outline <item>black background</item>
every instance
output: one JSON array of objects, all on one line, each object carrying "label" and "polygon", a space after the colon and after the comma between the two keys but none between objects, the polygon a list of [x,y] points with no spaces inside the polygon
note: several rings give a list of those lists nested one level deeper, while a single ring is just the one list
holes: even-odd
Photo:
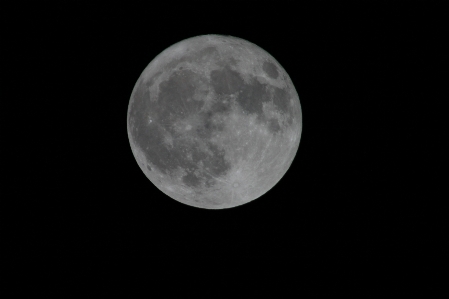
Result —
[{"label": "black background", "polygon": [[[150,294],[155,287],[170,283],[166,290],[175,290],[186,282],[184,293],[212,288],[211,297],[223,291],[247,288],[255,293],[269,286],[295,294],[318,294],[359,293],[412,290],[437,291],[442,285],[428,276],[444,268],[439,259],[447,236],[443,229],[442,195],[437,188],[448,180],[440,155],[445,138],[437,133],[445,124],[441,114],[445,98],[437,94],[437,87],[447,70],[441,67],[447,59],[438,56],[440,44],[447,36],[443,31],[442,7],[430,1],[376,1],[339,4],[334,1],[313,1],[297,4],[236,1],[136,6],[30,7],[12,11],[16,17],[2,20],[10,41],[4,44],[9,75],[3,82],[13,108],[7,110],[11,120],[3,122],[16,139],[11,147],[18,157],[10,160],[18,172],[13,176],[12,191],[3,193],[15,203],[14,219],[6,223],[4,247],[12,252],[3,260],[26,279],[44,278],[38,289],[52,293],[95,286],[98,294],[115,290],[131,280],[129,292],[144,289]],[[299,95],[303,112],[303,130],[299,149],[290,169],[278,184],[264,196],[244,206],[225,210],[204,210],[183,205],[164,195],[141,172],[132,154],[127,136],[126,117],[131,92],[142,71],[157,54],[178,41],[202,34],[220,34],[240,37],[258,45],[276,58],[289,74]]]}]

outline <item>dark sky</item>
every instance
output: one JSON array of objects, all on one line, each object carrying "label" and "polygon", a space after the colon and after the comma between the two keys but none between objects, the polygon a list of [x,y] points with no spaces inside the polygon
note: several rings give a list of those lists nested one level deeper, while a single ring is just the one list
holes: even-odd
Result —
[{"label": "dark sky", "polygon": [[[149,274],[177,281],[193,274],[199,281],[216,278],[221,287],[240,275],[255,278],[260,284],[280,282],[287,291],[301,281],[321,293],[363,290],[364,283],[374,283],[381,290],[406,288],[410,277],[436,265],[437,258],[427,252],[441,252],[443,217],[439,201],[444,198],[437,190],[448,179],[440,156],[445,138],[437,133],[447,123],[441,115],[445,99],[436,92],[446,70],[441,67],[447,59],[439,55],[442,40],[448,37],[443,32],[442,8],[430,1],[360,1],[356,4],[315,1],[297,5],[256,2],[240,2],[172,4],[124,9],[120,6],[29,8],[10,21],[2,21],[11,41],[2,45],[9,52],[5,63],[12,67],[4,83],[12,96],[8,97],[13,106],[8,125],[16,131],[20,184],[7,196],[17,203],[17,217],[6,226],[13,237],[4,244],[15,253],[10,259],[17,269],[28,269],[32,264],[55,273],[77,272],[100,277],[116,272],[141,278]],[[185,206],[164,195],[152,185],[139,169],[131,152],[126,131],[126,115],[131,92],[142,71],[157,54],[178,41],[201,34],[220,34],[240,37],[256,44],[274,56],[288,72],[299,95],[303,112],[303,131],[297,155],[288,173],[271,191],[254,202],[236,209],[212,211]],[[437,284],[422,285],[423,289],[439,288]]]}]

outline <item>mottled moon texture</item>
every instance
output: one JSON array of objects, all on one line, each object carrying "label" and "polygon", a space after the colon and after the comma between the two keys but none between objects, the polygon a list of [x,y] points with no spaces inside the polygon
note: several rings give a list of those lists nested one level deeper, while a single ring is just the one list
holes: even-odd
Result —
[{"label": "mottled moon texture", "polygon": [[235,37],[215,35],[203,35],[184,40],[171,46],[158,55],[145,69],[136,83],[129,103],[127,119],[128,136],[133,153],[141,169],[153,184],[168,196],[184,204],[205,209],[221,209],[235,207],[249,202],[263,195],[279,182],[290,166],[298,149],[302,128],[302,114],[298,95],[289,76],[280,64],[268,53],[254,44]]}]

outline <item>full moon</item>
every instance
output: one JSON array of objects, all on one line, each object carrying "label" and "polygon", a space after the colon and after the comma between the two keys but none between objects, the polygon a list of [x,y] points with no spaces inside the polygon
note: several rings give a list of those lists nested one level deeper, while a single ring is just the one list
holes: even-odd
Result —
[{"label": "full moon", "polygon": [[207,209],[222,209],[235,207],[257,199],[276,185],[288,170],[298,150],[302,128],[302,113],[298,95],[289,76],[281,65],[268,53],[253,43],[236,37],[216,35],[203,35],[184,40],[169,47],[152,60],[142,73],[135,85],[129,103],[127,117],[128,136],[132,151],[141,170],[156,187],[171,198],[187,205]]}]

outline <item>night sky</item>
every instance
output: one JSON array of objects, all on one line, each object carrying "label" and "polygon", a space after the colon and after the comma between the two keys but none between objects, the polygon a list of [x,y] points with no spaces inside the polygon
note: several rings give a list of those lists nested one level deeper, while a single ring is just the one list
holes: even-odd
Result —
[{"label": "night sky", "polygon": [[[305,4],[238,2],[198,2],[142,7],[105,6],[30,8],[13,11],[18,17],[4,22],[8,40],[4,45],[8,77],[2,81],[9,94],[5,102],[13,104],[4,127],[14,135],[12,150],[20,157],[6,160],[14,163],[13,184],[7,183],[3,197],[14,203],[13,220],[7,220],[4,247],[12,252],[5,260],[15,272],[39,276],[69,288],[76,284],[67,277],[85,277],[105,284],[111,276],[120,281],[129,279],[142,286],[152,283],[185,282],[192,286],[212,286],[222,290],[242,284],[255,288],[271,285],[294,294],[366,294],[368,290],[401,292],[413,285],[423,291],[436,291],[442,286],[435,280],[426,284],[423,274],[442,270],[438,256],[447,233],[443,233],[442,193],[437,189],[447,182],[447,171],[443,172],[442,147],[446,139],[440,131],[448,125],[442,115],[447,98],[438,94],[437,89],[447,70],[441,67],[447,59],[439,55],[440,44],[448,35],[443,33],[442,7],[429,1],[361,1],[345,5],[332,1],[311,1]],[[169,46],[184,39],[203,34],[231,35],[250,41],[270,53],[285,69],[295,85],[302,106],[303,128],[299,149],[288,172],[272,190],[252,203],[228,210],[204,210],[181,204],[159,191],[140,170],[131,151],[126,126],[128,104],[132,90],[141,73],[154,57]]]}]

